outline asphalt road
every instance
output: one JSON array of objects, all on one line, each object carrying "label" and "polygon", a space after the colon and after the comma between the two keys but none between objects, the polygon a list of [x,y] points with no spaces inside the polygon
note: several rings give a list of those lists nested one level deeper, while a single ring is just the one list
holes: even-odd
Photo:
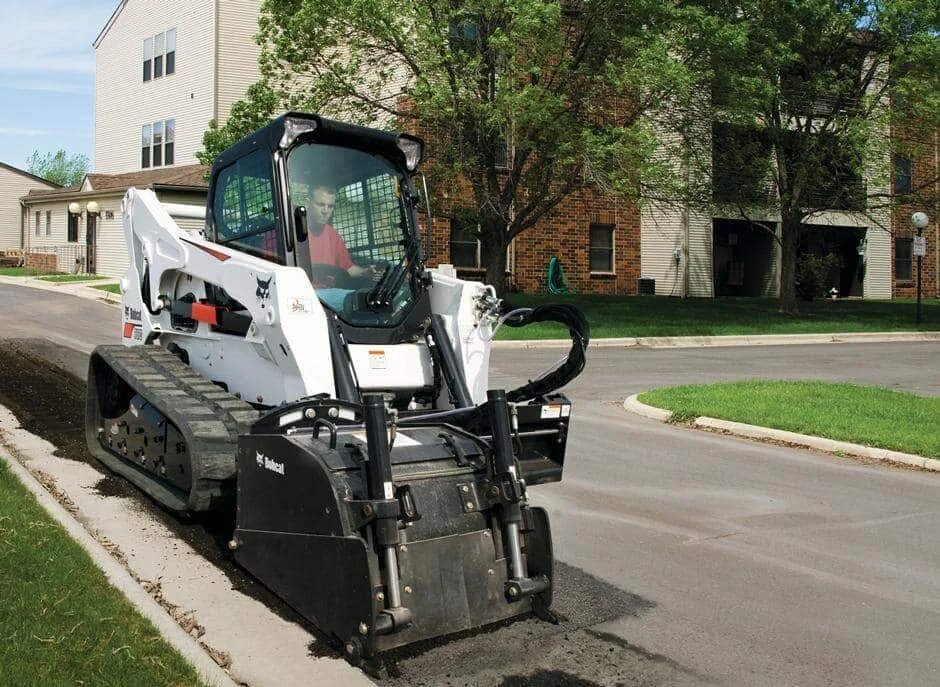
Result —
[{"label": "asphalt road", "polygon": [[[671,668],[659,682],[670,685],[670,674],[696,683],[800,685],[940,685],[940,663],[934,647],[940,620],[940,476],[906,469],[887,467],[668,426],[626,414],[618,405],[627,394],[666,384],[760,377],[859,381],[940,396],[940,344],[914,343],[691,349],[594,349],[584,374],[567,389],[575,405],[564,482],[531,490],[532,499],[550,509],[557,559],[599,579],[631,602],[631,612],[600,623],[590,630],[608,646],[619,644],[650,663]],[[95,343],[117,340],[118,310],[97,303],[0,284],[0,338],[45,338],[52,342],[44,352],[81,373],[84,355]],[[495,351],[492,384],[505,386],[534,376],[563,354],[560,350]],[[75,352],[60,350],[69,341]]]}]

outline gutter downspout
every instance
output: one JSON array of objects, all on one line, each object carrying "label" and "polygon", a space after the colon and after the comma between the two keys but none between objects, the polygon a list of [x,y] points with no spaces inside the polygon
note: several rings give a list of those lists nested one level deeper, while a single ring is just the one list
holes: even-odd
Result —
[{"label": "gutter downspout", "polygon": [[934,244],[935,262],[935,273],[934,278],[935,298],[940,298],[940,178],[937,177],[940,172],[940,131],[935,129],[934,137],[935,141],[934,160],[934,185],[935,189],[934,202],[934,218],[933,218],[935,230]]}]

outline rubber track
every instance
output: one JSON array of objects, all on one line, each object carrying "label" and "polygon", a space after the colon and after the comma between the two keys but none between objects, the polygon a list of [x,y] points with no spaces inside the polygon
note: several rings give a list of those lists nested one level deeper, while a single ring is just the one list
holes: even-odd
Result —
[{"label": "rubber track", "polygon": [[[86,426],[89,447],[94,455],[114,471],[123,475],[168,508],[179,512],[212,510],[231,498],[236,474],[237,436],[249,433],[250,426],[258,417],[258,412],[249,405],[205,378],[163,347],[157,345],[125,346],[98,346],[93,353],[89,371],[89,391]],[[97,439],[97,389],[92,380],[96,357],[164,415],[179,431],[188,448],[191,462],[192,487],[190,494],[103,447]]]}]

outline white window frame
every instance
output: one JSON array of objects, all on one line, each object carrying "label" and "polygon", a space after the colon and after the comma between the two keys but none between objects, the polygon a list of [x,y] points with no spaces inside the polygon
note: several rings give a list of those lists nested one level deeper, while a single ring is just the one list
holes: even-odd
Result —
[{"label": "white window frame", "polygon": [[[141,169],[175,166],[175,134],[176,124],[175,117],[148,123],[141,125],[141,138],[139,147],[140,155]],[[143,153],[145,149],[149,151],[148,164],[143,165]],[[160,155],[160,164],[156,164],[154,154],[159,147]],[[167,162],[167,149],[172,149],[172,162]],[[162,132],[159,144],[156,142],[158,126]],[[148,138],[145,132],[149,133],[149,143],[145,144]]]},{"label": "white window frame", "polygon": [[[142,79],[144,83],[169,76],[176,73],[175,66],[175,59],[177,36],[177,28],[174,27],[145,38],[143,42],[143,64]],[[159,59],[161,73],[157,74],[157,65]],[[168,66],[172,57],[172,70],[168,70]]]},{"label": "white window frame", "polygon": [[[616,225],[611,223],[592,222],[589,224],[588,243],[589,274],[593,275],[616,275],[616,237],[617,229]],[[594,228],[606,230],[610,230],[610,244],[609,248],[610,254],[610,263],[611,269],[608,271],[591,269],[591,252],[592,248],[591,233]]]}]

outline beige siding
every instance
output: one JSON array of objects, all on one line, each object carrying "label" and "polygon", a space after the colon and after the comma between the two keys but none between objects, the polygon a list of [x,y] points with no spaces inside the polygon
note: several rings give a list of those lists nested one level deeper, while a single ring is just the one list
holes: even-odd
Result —
[{"label": "beige siding", "polygon": [[[641,276],[655,279],[656,295],[675,296],[710,297],[712,293],[712,221],[710,217],[676,207],[648,205],[641,210]],[[674,254],[678,249],[680,260],[677,266]]]},{"label": "beige siding", "polygon": [[218,21],[217,40],[217,90],[216,113],[221,124],[227,120],[233,104],[244,97],[248,87],[260,79],[258,64],[260,47],[254,40],[254,35],[258,32],[259,0],[217,0]]},{"label": "beige siding", "polygon": [[[94,168],[96,173],[126,173],[140,169],[141,126],[145,124],[173,118],[176,124],[175,166],[196,163],[195,152],[201,149],[203,133],[214,114],[215,46],[215,3],[211,0],[195,0],[184,3],[167,0],[129,0],[101,39],[96,49],[95,136]],[[173,28],[177,29],[175,74],[142,82],[143,46],[145,38]]]},{"label": "beige siding", "polygon": [[21,211],[20,198],[24,196],[31,190],[50,190],[56,187],[28,176],[0,166],[0,250],[21,249]]}]

